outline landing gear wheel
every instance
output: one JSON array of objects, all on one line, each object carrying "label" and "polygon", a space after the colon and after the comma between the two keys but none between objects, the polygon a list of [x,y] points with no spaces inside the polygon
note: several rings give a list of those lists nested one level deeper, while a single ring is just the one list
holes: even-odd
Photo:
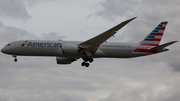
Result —
[{"label": "landing gear wheel", "polygon": [[[90,64],[88,64],[93,62],[93,58],[89,57],[85,57],[87,58],[81,58],[85,61],[81,63],[83,64],[80,65],[88,67],[90,66]],[[89,63],[87,63],[88,61]]]},{"label": "landing gear wheel", "polygon": [[90,67],[88,66],[91,64],[87,63],[85,65],[86,67]]},{"label": "landing gear wheel", "polygon": [[89,57],[85,57],[87,58],[81,58],[85,61],[83,62],[88,62],[88,60],[91,64],[93,62],[93,58]]},{"label": "landing gear wheel", "polygon": [[90,64],[85,62],[81,62],[83,63],[80,65],[84,66],[89,67]]},{"label": "landing gear wheel", "polygon": [[15,58],[14,61],[15,62],[17,62],[17,55],[15,55],[11,56]]},{"label": "landing gear wheel", "polygon": [[83,61],[81,65],[84,66],[87,64],[84,62]]},{"label": "landing gear wheel", "polygon": [[17,59],[14,59],[14,62],[17,62]]},{"label": "landing gear wheel", "polygon": [[93,58],[90,58],[89,61],[91,64],[93,62]]},{"label": "landing gear wheel", "polygon": [[83,58],[84,62],[87,62],[88,60],[88,58]]}]

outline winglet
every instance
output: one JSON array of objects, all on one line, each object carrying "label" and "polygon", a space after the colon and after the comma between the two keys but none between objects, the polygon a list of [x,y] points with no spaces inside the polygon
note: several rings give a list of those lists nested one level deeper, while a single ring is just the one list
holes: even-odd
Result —
[{"label": "winglet", "polygon": [[[123,22],[122,22],[118,25],[108,30],[108,31],[115,30],[115,32],[116,32],[127,24],[136,18],[138,17],[133,17],[135,18],[132,18]],[[106,32],[107,32],[107,31],[106,30]]]}]

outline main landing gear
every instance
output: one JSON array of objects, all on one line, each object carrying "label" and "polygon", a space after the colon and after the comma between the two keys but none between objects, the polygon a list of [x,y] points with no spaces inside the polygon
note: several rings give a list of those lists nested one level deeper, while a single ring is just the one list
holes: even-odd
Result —
[{"label": "main landing gear", "polygon": [[14,62],[17,62],[17,55],[13,55],[14,59],[15,57]]},{"label": "main landing gear", "polygon": [[85,62],[81,62],[83,63],[80,65],[84,66],[89,67],[90,64]]},{"label": "main landing gear", "polygon": [[93,62],[93,58],[89,57],[85,57],[87,58],[81,58],[85,61],[81,63],[83,64],[80,65],[84,66],[89,67],[90,63],[89,65],[88,60],[91,64]]}]

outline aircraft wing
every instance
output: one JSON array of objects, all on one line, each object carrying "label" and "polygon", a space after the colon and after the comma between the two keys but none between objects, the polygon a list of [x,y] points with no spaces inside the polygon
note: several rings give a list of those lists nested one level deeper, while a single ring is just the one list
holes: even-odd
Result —
[{"label": "aircraft wing", "polygon": [[78,45],[80,49],[80,52],[84,52],[89,56],[96,53],[97,50],[100,45],[101,44],[111,37],[112,35],[113,37],[115,33],[120,29],[131,21],[135,19],[137,17],[133,17],[135,18],[132,18],[123,22],[108,30],[95,37],[90,39],[86,41],[81,43]]}]

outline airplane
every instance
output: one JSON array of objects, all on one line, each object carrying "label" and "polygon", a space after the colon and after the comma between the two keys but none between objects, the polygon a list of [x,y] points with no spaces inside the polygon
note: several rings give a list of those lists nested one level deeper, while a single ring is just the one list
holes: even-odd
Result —
[{"label": "airplane", "polygon": [[166,21],[162,22],[149,33],[141,42],[137,43],[131,43],[111,42],[107,42],[108,39],[116,34],[118,30],[119,30],[127,24],[136,18],[137,17],[135,17],[121,23],[110,29],[88,40],[83,42],[79,41],[65,41],[59,40],[55,41],[43,40],[22,40],[16,41],[9,43],[1,49],[1,52],[7,54],[11,55],[15,58],[14,61],[17,62],[17,56],[51,56],[56,57],[56,60],[57,64],[70,64],[78,59],[82,58],[83,62],[81,64],[82,66],[89,67],[90,63],[94,62],[94,58],[131,58],[149,55],[155,54],[163,52],[170,50],[164,47],[166,47],[178,41],[173,41],[160,45],[159,44],[161,40],[164,33],[165,28],[168,22]]}]

